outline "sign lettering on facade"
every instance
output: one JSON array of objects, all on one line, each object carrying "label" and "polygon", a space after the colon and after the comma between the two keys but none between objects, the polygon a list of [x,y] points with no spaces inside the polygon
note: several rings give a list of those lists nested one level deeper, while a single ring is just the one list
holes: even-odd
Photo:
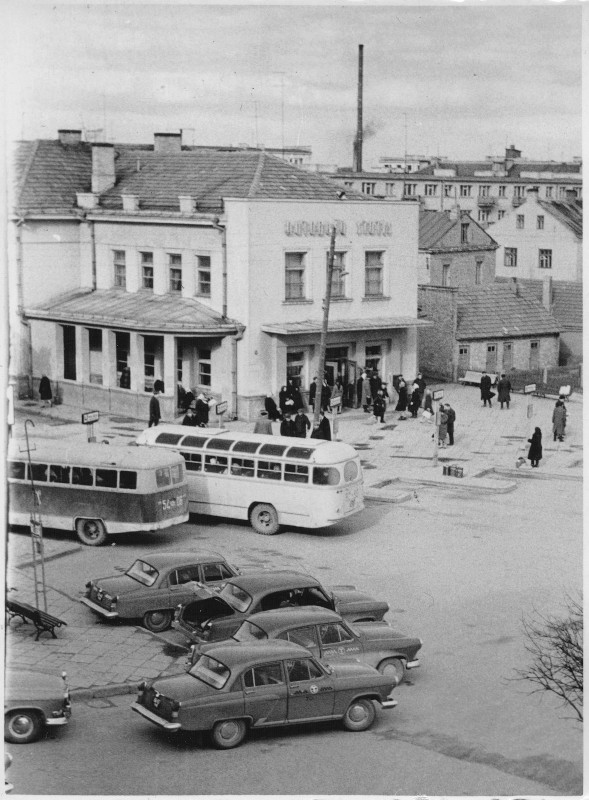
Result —
[{"label": "sign lettering on facade", "polygon": [[392,236],[392,224],[384,221],[359,221],[356,226],[356,231],[358,236]]},{"label": "sign lettering on facade", "polygon": [[288,236],[323,236],[330,237],[332,228],[335,224],[337,235],[346,236],[346,226],[344,221],[340,220],[335,220],[332,222],[299,220],[301,221],[285,222],[285,234]]}]

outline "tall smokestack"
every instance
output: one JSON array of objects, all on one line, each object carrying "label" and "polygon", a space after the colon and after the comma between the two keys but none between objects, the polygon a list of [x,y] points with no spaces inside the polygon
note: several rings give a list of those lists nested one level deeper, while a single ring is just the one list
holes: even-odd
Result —
[{"label": "tall smokestack", "polygon": [[357,114],[357,132],[354,144],[354,164],[353,168],[355,172],[362,172],[363,129],[363,110],[362,106],[363,102],[363,45],[360,43],[358,58],[358,91]]}]

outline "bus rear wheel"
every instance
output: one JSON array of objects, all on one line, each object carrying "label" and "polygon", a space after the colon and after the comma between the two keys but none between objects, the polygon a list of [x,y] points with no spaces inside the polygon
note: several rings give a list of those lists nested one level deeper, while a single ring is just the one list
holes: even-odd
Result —
[{"label": "bus rear wheel", "polygon": [[82,543],[88,546],[101,546],[106,542],[107,536],[105,525],[100,519],[78,519],[76,523],[76,532],[78,537]]},{"label": "bus rear wheel", "polygon": [[252,508],[249,517],[250,523],[256,532],[263,535],[273,535],[278,533],[279,527],[278,515],[275,508],[271,504],[259,503]]}]

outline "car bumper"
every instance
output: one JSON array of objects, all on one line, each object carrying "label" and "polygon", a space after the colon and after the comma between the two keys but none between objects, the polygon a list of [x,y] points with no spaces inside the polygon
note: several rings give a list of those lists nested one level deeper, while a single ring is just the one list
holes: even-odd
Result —
[{"label": "car bumper", "polygon": [[406,668],[409,669],[415,668],[420,666],[420,662],[419,659],[415,659],[412,661],[408,661],[406,664]]},{"label": "car bumper", "polygon": [[161,718],[138,703],[136,702],[131,705],[132,710],[138,713],[159,727],[169,731],[177,731],[181,729],[181,724],[170,722]]},{"label": "car bumper", "polygon": [[110,611],[100,606],[88,598],[84,597],[79,601],[87,606],[93,611],[97,613],[106,618],[111,619],[118,618],[119,616],[118,612],[114,611]]},{"label": "car bumper", "polygon": [[52,717],[46,718],[45,723],[48,726],[62,726],[67,724],[68,720],[68,716],[64,716],[55,718]]},{"label": "car bumper", "polygon": [[382,701],[381,700],[381,704],[382,708],[388,709],[393,708],[398,704],[398,701],[391,698],[386,699],[388,700]]}]

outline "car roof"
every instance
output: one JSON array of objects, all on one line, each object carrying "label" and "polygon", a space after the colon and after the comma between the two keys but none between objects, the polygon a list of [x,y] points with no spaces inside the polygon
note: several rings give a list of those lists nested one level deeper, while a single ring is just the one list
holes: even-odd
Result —
[{"label": "car roof", "polygon": [[244,589],[249,593],[258,593],[263,590],[293,589],[305,586],[320,586],[319,581],[307,574],[291,570],[273,570],[248,573],[231,578],[228,582],[236,585]]},{"label": "car roof", "polygon": [[137,560],[142,560],[159,570],[165,568],[169,567],[190,565],[198,563],[205,563],[223,561],[227,560],[221,555],[213,551],[199,550],[200,551],[174,552],[159,552],[151,553],[139,556]]},{"label": "car roof", "polygon": [[273,634],[301,626],[308,625],[341,622],[341,616],[334,611],[316,606],[301,606],[276,609],[255,613],[249,617],[247,621],[257,625],[269,634]]},{"label": "car roof", "polygon": [[237,643],[231,640],[220,642],[217,646],[209,645],[206,650],[206,655],[218,660],[231,669],[238,668],[243,668],[274,659],[312,657],[312,653],[306,648],[298,644],[286,640],[271,639],[271,640]]}]

